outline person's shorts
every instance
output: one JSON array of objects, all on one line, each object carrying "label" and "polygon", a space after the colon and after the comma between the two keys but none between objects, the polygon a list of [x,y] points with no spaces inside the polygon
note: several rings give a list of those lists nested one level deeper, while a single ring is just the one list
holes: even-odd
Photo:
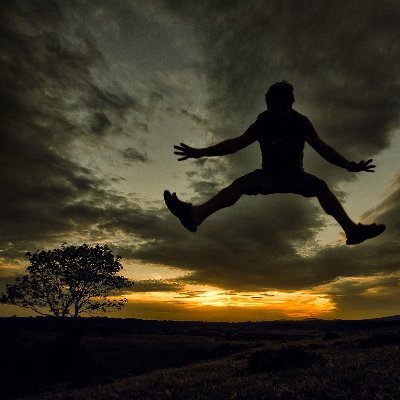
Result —
[{"label": "person's shorts", "polygon": [[235,182],[241,184],[243,188],[243,193],[247,195],[269,194],[278,193],[290,193],[299,194],[305,197],[315,197],[320,190],[322,186],[326,186],[325,182],[317,177],[304,171],[288,172],[270,172],[262,169],[258,169],[237,179]]}]

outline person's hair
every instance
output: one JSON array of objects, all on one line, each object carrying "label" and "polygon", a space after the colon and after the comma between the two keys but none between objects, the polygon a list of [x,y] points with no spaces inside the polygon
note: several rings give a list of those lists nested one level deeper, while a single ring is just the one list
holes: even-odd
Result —
[{"label": "person's hair", "polygon": [[294,90],[293,85],[286,81],[277,82],[270,86],[265,96],[266,103],[269,109],[278,108],[283,106],[292,105],[294,101],[294,96],[293,92]]}]

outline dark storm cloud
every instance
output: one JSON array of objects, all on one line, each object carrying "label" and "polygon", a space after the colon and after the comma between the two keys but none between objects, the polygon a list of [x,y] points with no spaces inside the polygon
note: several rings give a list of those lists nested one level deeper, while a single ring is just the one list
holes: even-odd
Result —
[{"label": "dark storm cloud", "polygon": [[205,118],[203,118],[197,114],[190,111],[184,108],[179,108],[179,111],[184,115],[188,117],[195,123],[199,125],[207,127],[207,122]]},{"label": "dark storm cloud", "polygon": [[351,318],[355,315],[363,315],[363,317],[375,317],[377,314],[392,315],[399,313],[400,291],[400,269],[397,273],[372,275],[360,278],[342,278],[329,285],[326,291],[331,297],[340,311],[343,317]]},{"label": "dark storm cloud", "polygon": [[147,162],[150,160],[149,159],[146,153],[139,152],[139,151],[131,147],[125,148],[122,152],[123,157],[128,161],[134,162],[136,161],[143,162]]},{"label": "dark storm cloud", "polygon": [[105,134],[106,130],[112,126],[112,125],[106,114],[99,112],[98,112],[94,114],[92,121],[91,127],[91,131],[99,135],[101,135]]},{"label": "dark storm cloud", "polygon": [[[377,153],[388,145],[388,132],[398,121],[399,111],[400,73],[397,67],[400,54],[400,45],[398,39],[400,32],[399,18],[400,10],[397,1],[314,2],[293,0],[284,2],[258,0],[244,1],[166,1],[167,6],[176,14],[192,22],[203,50],[206,73],[211,99],[209,103],[210,123],[217,133],[217,139],[239,134],[254,120],[263,107],[263,98],[268,85],[283,79],[291,80],[295,86],[296,105],[307,113],[323,138],[334,145],[348,158],[364,158]],[[232,167],[234,174],[249,164],[249,153],[242,157],[235,157]],[[350,179],[350,175],[339,175],[332,169],[324,173],[332,175],[332,179]],[[312,160],[313,167],[320,170],[327,167],[321,162]]]},{"label": "dark storm cloud", "polygon": [[128,94],[120,90],[119,92],[111,92],[97,86],[93,85],[91,88],[93,91],[87,99],[87,103],[91,108],[96,109],[99,107],[104,108],[117,112],[119,116],[123,116],[126,111],[133,108],[136,109],[141,109],[141,106],[139,102]]},{"label": "dark storm cloud", "polygon": [[[68,5],[56,2],[12,1],[3,4],[0,24],[1,36],[0,104],[2,111],[0,117],[1,134],[0,183],[2,194],[0,201],[0,244],[3,258],[21,258],[26,250],[55,240],[62,235],[67,235],[79,229],[82,233],[95,221],[94,217],[112,204],[119,204],[120,198],[105,189],[108,183],[95,176],[94,172],[81,166],[70,159],[69,148],[74,140],[91,135],[102,136],[115,121],[116,130],[121,130],[118,121],[124,118],[131,109],[136,110],[139,106],[137,100],[117,86],[103,87],[96,82],[92,72],[99,68],[106,68],[104,58],[97,48],[89,32],[75,26]],[[70,212],[80,207],[83,214]]]},{"label": "dark storm cloud", "polygon": [[196,168],[187,172],[186,175],[189,181],[189,186],[193,189],[195,194],[193,198],[191,199],[193,203],[201,203],[207,200],[213,196],[226,185],[225,181],[225,177],[229,169],[229,165],[221,159],[215,158],[203,158],[195,160],[193,163]]},{"label": "dark storm cloud", "polygon": [[345,279],[340,279],[336,281],[333,285],[332,284],[326,292],[330,294],[339,296],[345,294],[345,295],[354,294],[360,295],[361,294],[367,294],[369,289],[373,289],[377,287],[387,288],[391,288],[391,289],[399,287],[399,280],[400,276],[390,276],[381,275],[376,276],[372,275],[370,279],[359,279],[355,278]]},{"label": "dark storm cloud", "polygon": [[133,292],[170,292],[168,291],[175,292],[179,292],[182,288],[182,284],[171,280],[143,280],[135,282],[134,288]]}]

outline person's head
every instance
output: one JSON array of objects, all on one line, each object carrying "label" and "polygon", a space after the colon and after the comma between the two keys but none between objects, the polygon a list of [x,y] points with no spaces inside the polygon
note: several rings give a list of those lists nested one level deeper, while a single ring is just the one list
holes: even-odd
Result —
[{"label": "person's head", "polygon": [[279,115],[286,115],[291,111],[294,100],[293,90],[294,90],[293,86],[289,82],[285,81],[280,81],[282,82],[277,82],[270,86],[265,96],[266,101],[268,109],[272,112]]}]

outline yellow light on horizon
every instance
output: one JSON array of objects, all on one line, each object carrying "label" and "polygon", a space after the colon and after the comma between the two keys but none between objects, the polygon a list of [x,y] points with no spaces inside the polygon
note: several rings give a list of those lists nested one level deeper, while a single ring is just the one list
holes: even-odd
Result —
[{"label": "yellow light on horizon", "polygon": [[130,304],[136,304],[140,303],[173,305],[188,312],[193,311],[199,312],[202,310],[218,309],[222,312],[225,307],[228,316],[235,309],[248,310],[249,320],[252,312],[256,312],[258,316],[262,312],[269,314],[275,314],[290,318],[320,317],[335,310],[335,305],[328,295],[306,290],[300,291],[285,291],[273,290],[265,292],[239,292],[227,291],[220,288],[208,285],[191,285],[189,284],[184,286],[182,290],[178,292],[145,292],[139,293],[131,292],[125,296]]}]

